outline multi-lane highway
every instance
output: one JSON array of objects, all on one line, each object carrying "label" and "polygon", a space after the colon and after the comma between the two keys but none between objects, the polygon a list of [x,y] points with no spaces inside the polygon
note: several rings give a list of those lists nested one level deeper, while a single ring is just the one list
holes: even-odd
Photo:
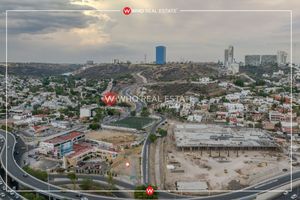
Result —
[{"label": "multi-lane highway", "polygon": [[[7,132],[7,139],[5,131],[0,131],[0,133],[7,141],[3,144],[7,144],[7,148],[3,148],[1,152],[1,163],[2,167],[6,170],[7,174],[22,185],[27,187],[40,193],[46,195],[60,199],[80,199],[77,192],[70,191],[66,191],[62,192],[62,188],[49,184],[38,179],[28,174],[21,168],[19,166],[14,158],[14,152],[15,144],[16,140],[13,134]],[[83,194],[90,200],[99,200],[99,198],[106,200],[111,200],[116,198],[104,196],[99,196],[88,194]]]},{"label": "multi-lane highway", "polygon": [[150,134],[154,134],[159,126],[164,122],[165,122],[166,118],[163,116],[158,116],[160,117],[159,121],[155,122],[155,123],[152,127],[150,131],[147,135],[143,145],[141,156],[141,171],[142,183],[144,184],[148,184],[149,182],[149,151],[150,143],[149,136]]},{"label": "multi-lane highway", "polygon": [[[77,174],[77,177],[82,179],[87,178],[91,178],[96,181],[108,183],[108,177],[97,175],[81,174]],[[114,185],[115,185],[120,188],[129,189],[134,190],[135,188],[136,187],[132,184],[123,181],[117,180],[119,179],[114,179]],[[50,174],[50,179],[60,179],[67,178],[67,175],[61,174]]]},{"label": "multi-lane highway", "polygon": [[[17,181],[21,184],[27,187],[43,194],[52,196],[61,199],[81,199],[76,195],[79,193],[69,191],[59,192],[62,188],[49,184],[37,179],[31,175],[24,176],[25,173],[19,166],[16,162],[13,155],[15,144],[15,138],[13,134],[7,132],[7,148],[3,148],[1,152],[1,163],[3,167],[12,178]],[[180,196],[165,192],[160,192],[158,196],[162,199],[200,199],[204,199],[217,200],[222,199],[226,200],[233,199],[241,199],[245,198],[254,197],[262,191],[270,190],[275,189],[280,186],[290,183],[290,174],[286,173],[285,175],[266,181],[254,186],[247,188],[247,190],[241,190],[234,192],[215,196],[205,197],[194,197],[192,198]],[[104,200],[115,199],[111,197],[99,196],[88,194],[84,194],[91,200],[95,200],[100,198]],[[300,171],[298,171],[293,173],[293,180],[300,179]],[[1,131],[0,132],[4,137],[6,136],[5,132]],[[5,164],[7,160],[7,165]]]}]

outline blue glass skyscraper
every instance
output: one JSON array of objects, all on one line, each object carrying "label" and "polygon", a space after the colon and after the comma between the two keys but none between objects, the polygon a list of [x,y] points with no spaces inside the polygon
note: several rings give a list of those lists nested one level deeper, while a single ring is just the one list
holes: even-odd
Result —
[{"label": "blue glass skyscraper", "polygon": [[167,64],[166,63],[166,47],[164,46],[157,46],[156,49],[156,64],[161,65]]}]

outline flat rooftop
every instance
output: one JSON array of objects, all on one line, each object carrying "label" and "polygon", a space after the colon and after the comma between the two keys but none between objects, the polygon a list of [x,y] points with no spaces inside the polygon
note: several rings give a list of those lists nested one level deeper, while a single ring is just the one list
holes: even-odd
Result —
[{"label": "flat rooftop", "polygon": [[264,131],[259,129],[241,128],[231,128],[218,125],[194,124],[183,124],[177,125],[174,129],[174,134],[177,147],[235,147],[277,147],[276,143],[273,139],[268,133]]},{"label": "flat rooftop", "polygon": [[182,181],[178,181],[177,184],[177,190],[200,190],[198,191],[204,190],[208,190],[208,186],[206,182],[202,181],[186,182]]}]

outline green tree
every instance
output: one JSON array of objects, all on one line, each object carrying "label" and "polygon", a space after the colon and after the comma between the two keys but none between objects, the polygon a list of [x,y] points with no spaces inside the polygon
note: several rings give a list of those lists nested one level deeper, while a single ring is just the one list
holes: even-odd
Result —
[{"label": "green tree", "polygon": [[100,125],[97,123],[93,123],[89,125],[89,129],[94,130],[96,130],[100,129]]},{"label": "green tree", "polygon": [[142,111],[141,112],[141,116],[146,117],[147,117],[151,114],[150,113],[147,108],[148,107],[143,107]]},{"label": "green tree", "polygon": [[238,79],[234,81],[234,84],[241,87],[244,87],[244,81],[240,79]]},{"label": "green tree", "polygon": [[130,114],[132,116],[136,116],[136,111],[131,111]]},{"label": "green tree", "polygon": [[159,128],[157,132],[159,133],[161,137],[165,137],[167,134],[167,130],[166,130]]},{"label": "green tree", "polygon": [[149,137],[150,142],[154,143],[156,141],[157,137],[155,134],[150,134]]},{"label": "green tree", "polygon": [[275,124],[275,127],[280,130],[282,128],[282,124],[279,122]]},{"label": "green tree", "polygon": [[42,196],[37,195],[39,194],[30,193],[26,193],[22,195],[24,196],[22,197],[24,197],[29,200],[46,200],[46,198]]},{"label": "green tree", "polygon": [[263,124],[260,122],[259,122],[255,124],[255,128],[261,128],[262,129],[263,128]]},{"label": "green tree", "polygon": [[55,88],[56,95],[63,95],[64,93],[64,88],[59,86]]},{"label": "green tree", "polygon": [[112,172],[109,171],[108,174],[108,183],[110,187],[110,190],[113,190],[115,186],[114,183],[115,185],[113,176]]},{"label": "green tree", "polygon": [[28,165],[23,167],[24,171],[25,171],[29,174],[43,181],[47,182],[48,178],[48,175],[46,171],[38,170],[39,169],[34,169],[30,168]]},{"label": "green tree", "polygon": [[68,173],[67,176],[69,178],[73,185],[73,188],[75,191],[76,187],[76,182],[78,178],[77,177],[76,173],[72,172],[70,173]]},{"label": "green tree", "polygon": [[224,96],[221,98],[222,102],[224,102],[225,103],[230,101]]},{"label": "green tree", "polygon": [[89,178],[85,178],[87,179],[84,179],[80,185],[80,188],[83,190],[91,190],[93,188],[94,184],[95,184],[93,180]]},{"label": "green tree", "polygon": [[211,104],[209,107],[209,112],[217,112],[218,110],[218,106],[215,104]]},{"label": "green tree", "polygon": [[267,83],[263,80],[259,80],[258,81],[257,80],[255,84],[257,85],[255,86],[263,86]]}]

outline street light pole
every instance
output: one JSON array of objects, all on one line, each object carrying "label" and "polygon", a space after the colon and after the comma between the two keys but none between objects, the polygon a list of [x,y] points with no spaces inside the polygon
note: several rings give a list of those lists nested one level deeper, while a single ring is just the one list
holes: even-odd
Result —
[{"label": "street light pole", "polygon": [[48,200],[51,200],[50,194],[50,190],[49,179],[49,172],[47,167],[47,176],[48,188],[48,192],[49,196],[48,194]]}]

